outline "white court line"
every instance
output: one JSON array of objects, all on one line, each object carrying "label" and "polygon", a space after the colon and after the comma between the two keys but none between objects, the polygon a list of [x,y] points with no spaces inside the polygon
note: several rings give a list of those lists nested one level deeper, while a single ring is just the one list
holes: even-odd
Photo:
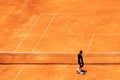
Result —
[{"label": "white court line", "polygon": [[[7,61],[7,64],[12,58],[12,56],[10,56]],[[0,71],[1,72],[4,68],[4,66],[3,66]]]},{"label": "white court line", "polygon": [[[120,34],[94,34],[94,36],[120,36]],[[69,34],[74,36],[87,35],[93,35],[91,34]]]},{"label": "white court line", "polygon": [[14,80],[18,80],[17,79],[22,71],[23,71],[24,66],[22,66],[18,72]]},{"label": "white court line", "polygon": [[39,16],[32,26],[31,27],[27,33],[28,34],[24,36],[24,37],[20,42],[14,51],[15,53],[19,47],[23,42],[27,36],[34,27],[38,21],[39,19],[42,15],[39,15]]},{"label": "white court line", "polygon": [[[87,52],[88,51],[91,45],[94,38],[94,34],[92,34],[89,44],[88,43]],[[77,80],[77,77],[75,76],[75,80]],[[86,54],[84,55],[85,58]],[[84,53],[85,53],[85,52]]]},{"label": "white court line", "polygon": [[[34,52],[36,47],[37,47],[44,36],[45,34],[48,30],[50,26],[54,20],[56,16],[55,14],[52,19],[45,30],[44,31],[39,40],[35,46],[32,50],[32,52]],[[31,55],[29,55],[28,59],[30,59]],[[44,15],[43,13],[42,15]]]},{"label": "white court line", "polygon": [[10,56],[7,61],[8,63],[12,58],[12,56]]},{"label": "white court line", "polygon": [[[79,52],[0,52],[0,54],[17,54],[15,53],[20,54],[77,54]],[[84,52],[84,54],[120,54],[120,52]]]},{"label": "white court line", "polygon": [[[85,12],[77,13],[62,13],[58,12],[61,13],[57,15],[63,16],[67,16],[66,15],[70,16],[79,15],[77,16],[81,15],[79,16],[84,15],[89,15],[87,16],[92,15],[96,14],[93,12],[88,12],[90,13],[83,11]],[[55,14],[57,13],[55,13],[43,13],[43,14],[48,15],[52,14],[50,15]],[[120,13],[116,12],[114,13],[120,14]],[[99,14],[98,13],[98,15],[99,15]]]},{"label": "white court line", "polygon": [[[26,28],[29,26],[32,26],[34,22],[32,24],[31,21],[33,21],[35,19],[36,21],[36,16],[34,16],[26,23],[28,24],[24,24],[22,25]],[[22,31],[22,34],[26,33],[26,29],[25,32],[23,33]],[[27,36],[27,35],[26,34],[26,36]]]},{"label": "white court line", "polygon": [[94,34],[92,34],[89,44],[87,48],[87,52],[88,51],[91,45],[94,38]]},{"label": "white court line", "polygon": [[[9,62],[10,61],[12,57],[10,57],[7,62]],[[35,15],[30,21],[29,24],[32,20],[33,18],[34,20]],[[25,26],[26,27],[29,25]],[[33,24],[32,23],[32,25],[33,25]],[[31,25],[30,24],[30,26],[31,26]],[[27,36],[27,35],[26,34],[26,36]],[[15,50],[14,49],[14,51],[15,51]],[[14,53],[14,52],[13,51],[13,53]]]},{"label": "white court line", "polygon": [[97,35],[102,36],[100,35],[105,36],[120,36],[120,34],[95,34],[93,35]]},{"label": "white court line", "polygon": [[32,52],[34,52],[36,48],[39,44],[40,42],[43,38],[46,33],[50,27],[56,16],[55,14],[52,19],[45,30],[44,31],[39,40],[33,49]]},{"label": "white court line", "polygon": [[59,16],[68,16],[66,15],[71,16],[73,16],[78,15],[78,16],[90,14],[90,15],[94,13],[93,12],[89,13],[88,12],[76,13],[59,13],[62,12],[60,11],[64,9],[61,9],[56,13],[43,13],[41,14],[48,15],[52,15],[57,14]]},{"label": "white court line", "polygon": [[[18,78],[20,74],[23,70],[25,66],[25,65],[21,67],[16,76],[14,80],[18,80],[16,79]],[[26,59],[29,60],[29,58]]]}]

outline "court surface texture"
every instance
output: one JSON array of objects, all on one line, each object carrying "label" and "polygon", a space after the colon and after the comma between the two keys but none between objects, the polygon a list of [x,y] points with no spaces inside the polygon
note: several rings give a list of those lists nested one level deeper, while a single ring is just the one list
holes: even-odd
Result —
[{"label": "court surface texture", "polygon": [[[119,29],[120,23],[120,1],[118,0],[88,0],[0,0],[0,80],[120,80],[119,72],[120,74],[120,27]],[[77,60],[77,55],[79,50],[83,50],[83,55],[85,64],[84,68],[88,71],[85,75],[80,75],[75,72],[78,67]]]}]

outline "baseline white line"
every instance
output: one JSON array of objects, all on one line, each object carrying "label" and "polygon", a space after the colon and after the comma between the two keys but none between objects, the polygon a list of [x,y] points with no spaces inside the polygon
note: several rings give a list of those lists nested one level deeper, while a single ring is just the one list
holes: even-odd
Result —
[{"label": "baseline white line", "polygon": [[120,34],[95,34],[93,35],[97,35],[108,36],[120,36]]},{"label": "baseline white line", "polygon": [[[71,54],[77,54],[79,52],[0,52],[0,54],[17,54],[15,53],[20,54],[53,54],[51,53],[56,54],[68,54],[66,53]],[[120,52],[84,52],[84,54],[120,54]]]},{"label": "baseline white line", "polygon": [[[85,15],[89,15],[87,16],[92,15],[96,14],[92,12],[87,13],[89,12],[76,13],[63,13],[57,12],[61,14],[58,14],[60,16],[66,16],[66,15],[70,16],[79,15],[77,16]],[[46,15],[49,14],[47,15],[51,14],[55,14],[57,13],[42,13]],[[116,12],[114,12],[119,14],[120,14],[120,13]]]},{"label": "baseline white line", "polygon": [[[94,34],[94,36],[120,36],[120,34]],[[93,35],[91,34],[69,34],[74,36],[79,35],[77,36],[82,35]],[[68,33],[67,35],[69,35]],[[65,35],[66,35],[66,34],[65,33]]]},{"label": "baseline white line", "polygon": [[39,44],[40,42],[43,38],[46,33],[50,27],[50,26],[54,20],[56,16],[55,14],[52,19],[45,30],[44,31],[39,40],[33,49],[32,52],[34,52],[36,48]]},{"label": "baseline white line", "polygon": [[27,35],[24,36],[24,37],[20,42],[14,51],[15,53],[17,50],[20,46],[20,44],[21,46],[23,42],[27,36],[34,27],[38,21],[39,19],[42,15],[39,15],[39,17],[37,19],[33,24],[29,30],[28,29]]},{"label": "baseline white line", "polygon": [[[57,11],[58,16],[72,16],[76,15],[80,16],[83,15],[87,15],[83,13],[66,13],[58,14],[60,11],[58,13]],[[43,13],[42,14],[46,15],[50,15],[57,14],[55,13]]]}]

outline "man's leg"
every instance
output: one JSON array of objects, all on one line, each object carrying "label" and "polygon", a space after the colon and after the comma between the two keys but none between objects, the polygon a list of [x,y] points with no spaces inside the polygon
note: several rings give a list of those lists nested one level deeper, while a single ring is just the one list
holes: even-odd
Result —
[{"label": "man's leg", "polygon": [[80,72],[82,71],[82,67],[80,65],[79,68],[78,67],[77,72],[81,73]]},{"label": "man's leg", "polygon": [[79,71],[82,71],[82,69],[83,68],[79,67]]}]

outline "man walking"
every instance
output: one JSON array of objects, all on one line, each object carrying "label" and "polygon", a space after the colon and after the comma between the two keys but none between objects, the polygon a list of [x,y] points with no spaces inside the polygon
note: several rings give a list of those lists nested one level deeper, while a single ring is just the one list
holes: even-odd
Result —
[{"label": "man walking", "polygon": [[83,52],[81,49],[80,52],[78,54],[78,60],[79,68],[77,69],[77,73],[84,74],[85,74],[85,72],[87,71],[82,69],[84,65],[84,62],[82,54]]}]

